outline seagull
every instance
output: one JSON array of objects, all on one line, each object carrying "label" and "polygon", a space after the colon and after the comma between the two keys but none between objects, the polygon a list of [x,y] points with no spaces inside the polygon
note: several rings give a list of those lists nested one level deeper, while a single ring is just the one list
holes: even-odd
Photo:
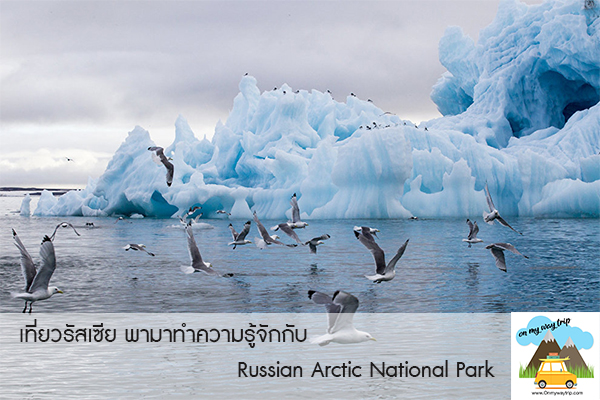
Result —
[{"label": "seagull", "polygon": [[71,227],[77,236],[81,236],[76,230],[72,224],[68,222],[63,222],[59,224],[58,224],[55,229],[53,233],[50,237],[50,240],[54,240],[55,235],[58,229],[62,227],[63,228]]},{"label": "seagull", "polygon": [[311,343],[315,343],[324,346],[332,342],[343,344],[357,343],[375,339],[369,333],[356,330],[352,322],[354,314],[359,305],[359,301],[356,297],[349,293],[337,290],[334,294],[332,299],[326,294],[312,290],[308,290],[308,296],[314,303],[324,305],[327,310],[328,323],[327,334],[311,339]]},{"label": "seagull", "polygon": [[[368,232],[376,237],[377,237],[377,232],[381,232],[378,230],[380,229],[365,227],[368,228]],[[361,233],[363,228],[366,228],[364,227],[354,226],[353,230],[354,230],[356,236],[358,234],[356,233]]]},{"label": "seagull", "polygon": [[390,281],[396,276],[395,266],[404,253],[409,241],[408,239],[398,250],[395,256],[391,259],[387,265],[385,263],[385,255],[383,251],[375,241],[374,237],[371,235],[369,227],[363,227],[361,232],[354,232],[356,237],[372,254],[374,258],[376,266],[376,274],[371,276],[364,276],[375,283],[380,283],[383,281]]},{"label": "seagull", "polygon": [[93,222],[86,222],[86,228],[94,228],[95,226]]},{"label": "seagull", "polygon": [[288,221],[288,224],[292,229],[303,228],[309,225],[305,222],[300,221],[300,214],[299,207],[297,201],[296,193],[295,192],[291,198],[290,203],[292,207],[292,220],[290,224]]},{"label": "seagull", "polygon": [[247,221],[244,226],[241,232],[237,233],[231,223],[229,224],[229,228],[232,234],[233,240],[232,242],[228,243],[228,245],[233,245],[233,250],[239,245],[243,245],[253,243],[249,240],[245,239],[250,230],[251,225],[251,221]]},{"label": "seagull", "polygon": [[56,267],[56,261],[54,247],[51,239],[46,235],[43,239],[40,249],[40,255],[42,264],[37,271],[32,259],[13,228],[13,236],[15,243],[21,254],[21,269],[25,282],[24,292],[15,294],[14,297],[25,300],[25,307],[22,312],[25,313],[29,301],[29,313],[31,313],[33,302],[48,299],[54,294],[63,292],[56,287],[49,287],[48,284]]},{"label": "seagull", "polygon": [[[256,211],[253,212],[253,218],[261,235],[262,239],[260,238],[255,238],[256,246],[263,249],[268,245],[274,244],[285,245],[283,242],[279,241],[277,235],[270,236],[266,229],[263,225],[259,220],[257,216]],[[292,245],[286,245],[289,247],[294,247],[298,245],[294,244]]]},{"label": "seagull", "polygon": [[293,231],[292,227],[290,227],[289,223],[285,222],[287,223],[282,223],[274,227],[273,231],[274,230],[276,231],[280,229],[289,236],[293,239],[299,244],[304,245],[304,244],[299,238],[297,234]]},{"label": "seagull", "polygon": [[495,207],[489,192],[488,186],[486,181],[485,188],[486,198],[490,211],[490,213],[483,212],[484,221],[493,226],[493,221],[496,220],[502,225],[508,227],[515,232],[521,235],[523,234],[513,228],[500,216],[498,211]]},{"label": "seagull", "polygon": [[147,149],[153,152],[153,159],[157,164],[161,164],[165,166],[167,170],[166,179],[167,186],[171,186],[173,180],[174,170],[174,166],[164,154],[164,148],[156,146],[152,146]]},{"label": "seagull", "polygon": [[[212,264],[204,261],[203,260],[194,238],[191,221],[186,225],[186,231],[188,242],[188,248],[191,260],[191,266],[181,266],[182,272],[189,274],[196,272],[203,272],[209,275],[216,276],[223,276],[212,268]],[[232,274],[228,274],[225,276],[232,276]]]},{"label": "seagull", "polygon": [[490,250],[495,259],[495,263],[498,268],[502,271],[507,272],[505,261],[504,250],[508,250],[516,254],[521,255],[527,259],[529,258],[518,251],[514,246],[509,243],[494,243],[486,246],[485,248]]},{"label": "seagull", "polygon": [[468,219],[466,221],[467,225],[468,224],[470,231],[467,239],[463,239],[463,241],[469,243],[468,247],[471,247],[471,244],[483,242],[483,240],[477,238],[477,234],[479,230],[478,226],[476,221],[472,222]]},{"label": "seagull", "polygon": [[224,210],[217,210],[216,213],[219,214],[223,214],[228,216],[232,216],[230,215],[232,214]]},{"label": "seagull", "polygon": [[326,240],[330,238],[330,235],[326,234],[323,235],[318,237],[313,238],[310,240],[304,243],[304,245],[308,245],[310,249],[311,253],[316,254],[317,252],[317,246],[321,244],[324,244],[323,240]]},{"label": "seagull", "polygon": [[69,162],[73,162],[75,161],[71,158],[67,157],[65,157],[68,163]]},{"label": "seagull", "polygon": [[133,223],[130,221],[126,221],[124,217],[122,216],[121,216],[117,218],[115,222],[115,224],[119,222],[120,221],[128,222],[129,223]]},{"label": "seagull", "polygon": [[145,248],[146,246],[143,244],[129,244],[124,247],[123,247],[126,251],[131,250],[137,251],[141,251],[145,252],[151,256],[155,256],[156,255],[152,253],[147,251]]}]

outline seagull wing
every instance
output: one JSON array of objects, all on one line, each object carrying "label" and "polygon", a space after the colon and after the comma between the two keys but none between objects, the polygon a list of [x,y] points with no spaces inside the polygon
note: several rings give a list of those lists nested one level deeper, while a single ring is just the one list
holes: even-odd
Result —
[{"label": "seagull wing", "polygon": [[238,234],[232,224],[230,222],[229,227],[230,230],[232,235],[233,241],[236,241],[238,236]]},{"label": "seagull wing", "polygon": [[492,212],[496,209],[492,200],[488,187],[487,182],[486,182],[485,186],[486,198],[488,205],[489,209],[490,207],[490,212]]},{"label": "seagull wing", "polygon": [[520,255],[526,258],[529,258],[518,251],[512,244],[508,243],[495,243],[496,246],[512,252],[516,254]]},{"label": "seagull wing", "polygon": [[191,223],[187,223],[186,228],[185,227],[188,240],[188,248],[190,255],[192,263],[192,267],[195,269],[201,269],[206,267],[203,261],[199,250],[195,241],[192,229]]},{"label": "seagull wing", "polygon": [[266,229],[260,221],[257,216],[256,212],[253,213],[253,218],[256,224],[260,234],[264,241],[268,243],[272,241],[274,240],[269,236],[269,235]]},{"label": "seagull wing", "polygon": [[330,296],[326,294],[317,291],[309,290],[308,293],[309,298],[316,304],[324,305],[327,311],[328,327],[326,332],[331,333],[340,312],[342,308],[339,304],[334,304]]},{"label": "seagull wing", "polygon": [[21,241],[17,234],[13,228],[13,239],[14,237],[16,247],[18,248],[21,254],[21,261],[20,259],[22,273],[25,280],[25,284],[24,291],[28,291],[36,275],[36,269],[32,259],[30,255]]},{"label": "seagull wing", "polygon": [[244,225],[244,226],[241,232],[240,232],[235,240],[240,241],[246,240],[245,239],[250,230],[251,226],[251,222],[249,221],[247,221]]},{"label": "seagull wing", "polygon": [[400,247],[396,254],[389,262],[386,267],[384,271],[384,274],[386,274],[394,269],[396,264],[400,258],[401,258],[405,251],[409,241],[409,239],[407,239],[405,243]]},{"label": "seagull wing", "polygon": [[491,247],[490,250],[495,259],[495,263],[498,268],[503,271],[506,272],[506,268],[505,259],[504,253],[502,249],[495,247]]},{"label": "seagull wing", "polygon": [[283,223],[278,225],[281,230],[297,242],[297,243],[302,244],[304,243],[299,239],[299,238],[297,234],[291,229],[287,223]]},{"label": "seagull wing", "polygon": [[521,235],[523,234],[516,230],[505,221],[502,217],[498,215],[496,218],[496,221],[497,219],[499,223],[507,227],[508,227],[515,232]]},{"label": "seagull wing", "polygon": [[[372,235],[368,231],[369,228],[363,228],[361,233],[358,233],[357,236],[358,240],[371,252],[374,258],[376,267],[376,274],[384,274],[386,267],[385,260],[385,256],[383,251],[374,240]],[[367,233],[365,236],[365,231]]]},{"label": "seagull wing", "polygon": [[42,263],[36,275],[31,284],[29,292],[32,293],[40,289],[45,290],[47,289],[51,277],[56,267],[56,263],[54,247],[52,241],[48,236],[44,236],[40,249],[40,256]]},{"label": "seagull wing", "polygon": [[336,291],[332,299],[334,304],[340,306],[341,310],[337,313],[337,317],[330,333],[334,333],[341,330],[353,328],[353,316],[359,305],[358,299],[354,296],[348,293],[341,291]]},{"label": "seagull wing", "polygon": [[295,223],[300,221],[300,214],[299,207],[297,201],[296,195],[295,192],[290,201],[290,203],[292,207],[292,222]]},{"label": "seagull wing", "polygon": [[316,254],[317,252],[317,246],[311,241],[308,242],[304,244],[306,245],[306,244],[308,245],[311,252],[311,253]]}]

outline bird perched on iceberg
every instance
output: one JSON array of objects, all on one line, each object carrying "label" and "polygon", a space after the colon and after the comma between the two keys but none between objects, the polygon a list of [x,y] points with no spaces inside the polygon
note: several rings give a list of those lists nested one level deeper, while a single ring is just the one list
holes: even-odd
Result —
[{"label": "bird perched on iceberg", "polygon": [[495,259],[495,264],[501,271],[505,272],[507,271],[505,261],[504,250],[508,250],[514,253],[522,256],[527,259],[529,258],[518,251],[514,246],[509,243],[494,243],[486,246],[485,248],[490,250]]},{"label": "bird perched on iceberg", "polygon": [[44,236],[40,249],[41,265],[37,271],[31,257],[13,228],[13,237],[16,246],[19,250],[21,254],[21,269],[25,282],[24,292],[14,294],[14,297],[25,300],[25,306],[22,312],[26,313],[28,302],[29,304],[29,314],[32,310],[32,304],[36,301],[45,300],[57,293],[64,293],[55,286],[48,287],[48,285],[56,266],[56,262],[55,253],[52,241],[48,235]]},{"label": "bird perched on iceberg", "polygon": [[495,207],[489,192],[488,186],[486,181],[485,188],[486,198],[490,212],[490,213],[483,212],[484,221],[491,225],[493,225],[495,219],[502,225],[508,227],[515,232],[521,235],[523,234],[516,230],[511,226],[500,216],[498,211]]},{"label": "bird perched on iceberg", "polygon": [[308,296],[314,303],[324,305],[327,311],[328,326],[327,330],[327,334],[311,339],[311,343],[315,343],[324,346],[332,342],[343,344],[347,344],[358,343],[370,340],[377,340],[368,333],[356,330],[353,325],[353,317],[355,312],[359,306],[359,299],[349,293],[338,290],[334,294],[332,298],[326,294],[312,290],[308,290]]},{"label": "bird perched on iceberg", "polygon": [[376,275],[364,276],[375,283],[380,283],[383,281],[390,281],[396,276],[395,266],[404,253],[409,241],[408,239],[398,250],[394,257],[389,262],[386,266],[385,261],[385,255],[383,251],[376,242],[368,227],[362,227],[361,232],[354,231],[356,237],[372,254],[374,258],[376,266]]},{"label": "bird perched on iceberg", "polygon": [[469,232],[468,237],[467,239],[463,239],[463,241],[469,243],[467,247],[471,247],[472,244],[477,243],[483,242],[482,240],[477,238],[477,234],[479,230],[478,226],[476,221],[472,222],[468,219],[467,218],[466,222],[469,227]]},{"label": "bird perched on iceberg", "polygon": [[174,166],[164,154],[164,148],[157,146],[148,147],[148,150],[153,152],[152,154],[154,162],[160,165],[164,165],[167,170],[166,176],[166,180],[167,186],[171,186],[173,180],[174,172]]}]

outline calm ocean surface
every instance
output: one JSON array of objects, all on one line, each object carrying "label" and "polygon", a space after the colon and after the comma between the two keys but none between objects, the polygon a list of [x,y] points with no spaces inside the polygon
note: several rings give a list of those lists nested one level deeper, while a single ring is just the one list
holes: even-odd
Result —
[{"label": "calm ocean surface", "polygon": [[[523,236],[497,224],[489,226],[476,216],[484,243],[469,248],[462,240],[469,233],[464,218],[431,220],[351,220],[309,221],[309,226],[297,232],[303,241],[327,232],[331,237],[313,256],[306,247],[289,248],[275,245],[261,251],[253,243],[233,249],[226,244],[231,240],[227,219],[204,220],[193,230],[203,258],[223,273],[234,273],[232,278],[215,278],[199,273],[187,275],[180,272],[180,266],[190,264],[185,233],[177,219],[132,219],[115,223],[115,218],[54,217],[22,217],[17,213],[22,197],[0,197],[0,312],[21,312],[24,302],[10,298],[10,293],[21,290],[23,283],[19,265],[19,253],[13,243],[11,228],[15,229],[37,264],[41,237],[51,234],[58,222],[69,221],[82,233],[78,238],[70,229],[60,229],[55,240],[57,268],[50,282],[65,292],[33,305],[33,312],[134,313],[237,313],[260,312],[274,313],[323,312],[307,298],[307,290],[312,289],[331,293],[339,289],[352,293],[360,299],[359,313],[505,313],[515,311],[598,311],[600,303],[599,219],[556,219],[506,218]],[[375,272],[372,255],[354,238],[353,225],[366,225],[380,229],[378,242],[389,258],[407,238],[411,240],[397,267],[397,275],[394,281],[374,284],[363,276]],[[506,252],[507,273],[497,270],[491,253],[483,247],[491,242],[510,242],[530,259]],[[142,243],[157,256],[122,249],[127,243]],[[253,222],[249,237],[252,241],[258,232]],[[245,221],[233,220],[234,227],[239,231]],[[264,225],[269,227],[283,221],[263,220]],[[93,222],[96,228],[86,229],[85,222]],[[283,241],[291,243],[291,238],[283,237]]]}]

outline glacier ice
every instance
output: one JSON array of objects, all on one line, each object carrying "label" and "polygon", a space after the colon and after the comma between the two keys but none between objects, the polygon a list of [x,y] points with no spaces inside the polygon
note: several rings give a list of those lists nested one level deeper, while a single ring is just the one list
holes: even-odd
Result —
[{"label": "glacier ice", "polygon": [[255,209],[261,218],[289,218],[289,198],[297,192],[302,218],[382,218],[480,216],[486,205],[483,189],[486,181],[498,209],[505,215],[575,217],[600,216],[600,4],[586,9],[580,0],[552,0],[531,7],[516,1],[503,1],[492,24],[482,31],[477,44],[458,28],[448,28],[440,43],[440,62],[448,69],[434,87],[431,96],[444,116],[416,125],[384,111],[371,102],[350,95],[343,103],[333,99],[329,93],[293,89],[284,84],[280,89],[261,92],[254,77],[243,76],[228,119],[217,123],[213,139],[198,140],[182,115],[175,122],[175,140],[165,150],[176,168],[171,188],[166,185],[164,167],[155,164],[146,148],[155,145],[148,132],[139,126],[132,130],[114,155],[102,177],[90,180],[85,190],[69,192],[57,199],[44,191],[33,214],[98,216],[139,214],[148,217],[168,217],[184,213],[190,206],[201,205],[205,217],[214,217],[220,208],[231,212],[231,218],[250,218]]}]

